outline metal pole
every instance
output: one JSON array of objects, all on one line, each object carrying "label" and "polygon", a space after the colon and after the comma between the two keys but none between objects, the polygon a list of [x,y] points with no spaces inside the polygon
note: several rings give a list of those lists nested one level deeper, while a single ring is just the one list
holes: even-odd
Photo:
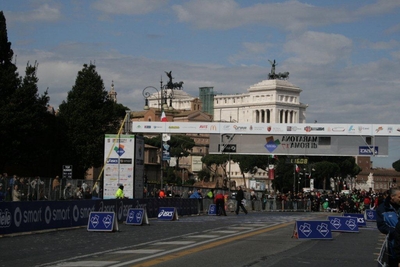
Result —
[{"label": "metal pole", "polygon": [[230,191],[231,183],[230,185],[231,181],[231,153],[228,154],[229,162],[229,193]]},{"label": "metal pole", "polygon": [[295,191],[296,187],[295,182],[296,184],[296,164],[294,164],[294,176],[293,180],[294,178],[293,183],[293,194]]},{"label": "metal pole", "polygon": [[[161,170],[160,179],[160,189],[164,188],[163,187],[163,137],[161,132],[161,140],[160,138],[161,148],[160,165],[160,172]],[[162,115],[163,109],[163,90],[162,79],[161,77],[160,84],[160,102],[161,100],[160,107],[160,120]]]}]

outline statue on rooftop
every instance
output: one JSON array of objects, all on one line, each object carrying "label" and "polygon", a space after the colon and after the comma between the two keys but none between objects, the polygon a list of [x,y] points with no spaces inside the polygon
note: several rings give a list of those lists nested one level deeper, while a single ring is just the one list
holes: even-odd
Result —
[{"label": "statue on rooftop", "polygon": [[268,75],[268,79],[273,80],[275,79],[286,80],[289,78],[289,72],[277,73],[276,73],[275,69],[277,64],[275,59],[272,61],[268,59],[271,65],[271,71]]}]

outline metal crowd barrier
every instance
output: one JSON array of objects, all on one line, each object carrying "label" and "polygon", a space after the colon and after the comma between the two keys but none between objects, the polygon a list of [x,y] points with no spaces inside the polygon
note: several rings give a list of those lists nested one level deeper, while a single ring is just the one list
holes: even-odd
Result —
[{"label": "metal crowd barrier", "polygon": [[377,259],[378,264],[380,264],[377,266],[381,266],[384,267],[388,266],[389,249],[388,246],[389,242],[388,239],[389,235],[387,235],[384,242],[383,243],[381,248],[380,253]]},{"label": "metal crowd barrier", "polygon": [[[59,186],[53,187],[53,180],[56,178],[40,177],[18,177],[16,181],[10,181],[11,177],[6,178],[1,180],[3,196],[5,195],[3,201],[13,201],[14,189],[13,191],[14,184],[18,184],[18,190],[20,194],[19,202],[20,201],[54,200],[80,199],[84,197],[86,189],[91,195],[93,186],[93,181],[80,179],[59,179]],[[81,198],[77,193],[77,188],[81,188],[82,196]]]},{"label": "metal crowd barrier", "polygon": [[[249,211],[259,211],[257,212],[263,211],[272,212],[270,211],[293,212],[298,211],[300,212],[311,211],[311,204],[308,200],[286,201],[282,201],[274,199],[267,199],[263,204],[263,200],[257,200],[253,201],[246,199],[244,206]],[[237,204],[237,201],[234,199],[228,199],[225,203],[225,208],[227,212],[235,212]],[[203,208],[202,212],[207,213],[209,205],[213,204],[213,200],[209,199],[203,199]]]}]

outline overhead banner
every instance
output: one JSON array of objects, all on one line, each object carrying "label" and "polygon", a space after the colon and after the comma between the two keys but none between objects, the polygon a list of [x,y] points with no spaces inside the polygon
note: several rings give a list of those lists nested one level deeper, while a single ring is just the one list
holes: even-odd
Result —
[{"label": "overhead banner", "polygon": [[[236,135],[230,135],[229,144],[235,144],[236,149],[235,154],[282,155],[314,155],[319,156],[323,155],[328,156],[355,156],[359,155],[368,156],[388,156],[388,137],[382,136],[371,137],[355,136],[330,136],[308,135],[271,135],[267,134],[261,135],[257,134],[250,137],[247,135],[234,134]],[[209,154],[218,154],[222,153],[219,148],[220,143],[226,141],[225,135],[214,134],[210,134],[210,141]]]},{"label": "overhead banner", "polygon": [[188,133],[233,134],[243,134],[245,135],[252,134],[291,135],[313,135],[332,136],[336,135],[341,136],[400,136],[400,124],[318,124],[296,123],[277,123],[273,124],[267,123],[238,123],[216,122],[162,122],[136,121],[132,123],[132,132],[137,133]]}]

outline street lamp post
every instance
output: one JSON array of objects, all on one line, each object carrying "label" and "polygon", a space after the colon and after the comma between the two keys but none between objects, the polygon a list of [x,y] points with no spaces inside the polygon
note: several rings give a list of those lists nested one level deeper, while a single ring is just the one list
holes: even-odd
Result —
[{"label": "street lamp post", "polygon": [[[168,84],[163,85],[162,78],[160,82],[160,87],[159,91],[156,87],[148,86],[143,89],[142,94],[145,99],[145,103],[144,110],[150,110],[149,103],[149,99],[152,95],[149,91],[150,89],[155,90],[160,97],[159,100],[157,96],[158,105],[160,110],[160,121],[163,114],[163,112],[169,110],[173,110],[172,104],[172,100],[174,97],[174,90],[178,89],[181,90],[183,86],[183,82],[173,83],[172,71],[168,72],[165,72],[169,78]],[[160,142],[161,140],[160,163],[160,172],[161,170],[160,179],[160,188],[163,189],[163,165],[164,159],[163,150],[164,144],[166,144],[167,140],[163,141],[163,133],[161,133],[161,137]],[[169,98],[169,107],[167,101]]]}]

